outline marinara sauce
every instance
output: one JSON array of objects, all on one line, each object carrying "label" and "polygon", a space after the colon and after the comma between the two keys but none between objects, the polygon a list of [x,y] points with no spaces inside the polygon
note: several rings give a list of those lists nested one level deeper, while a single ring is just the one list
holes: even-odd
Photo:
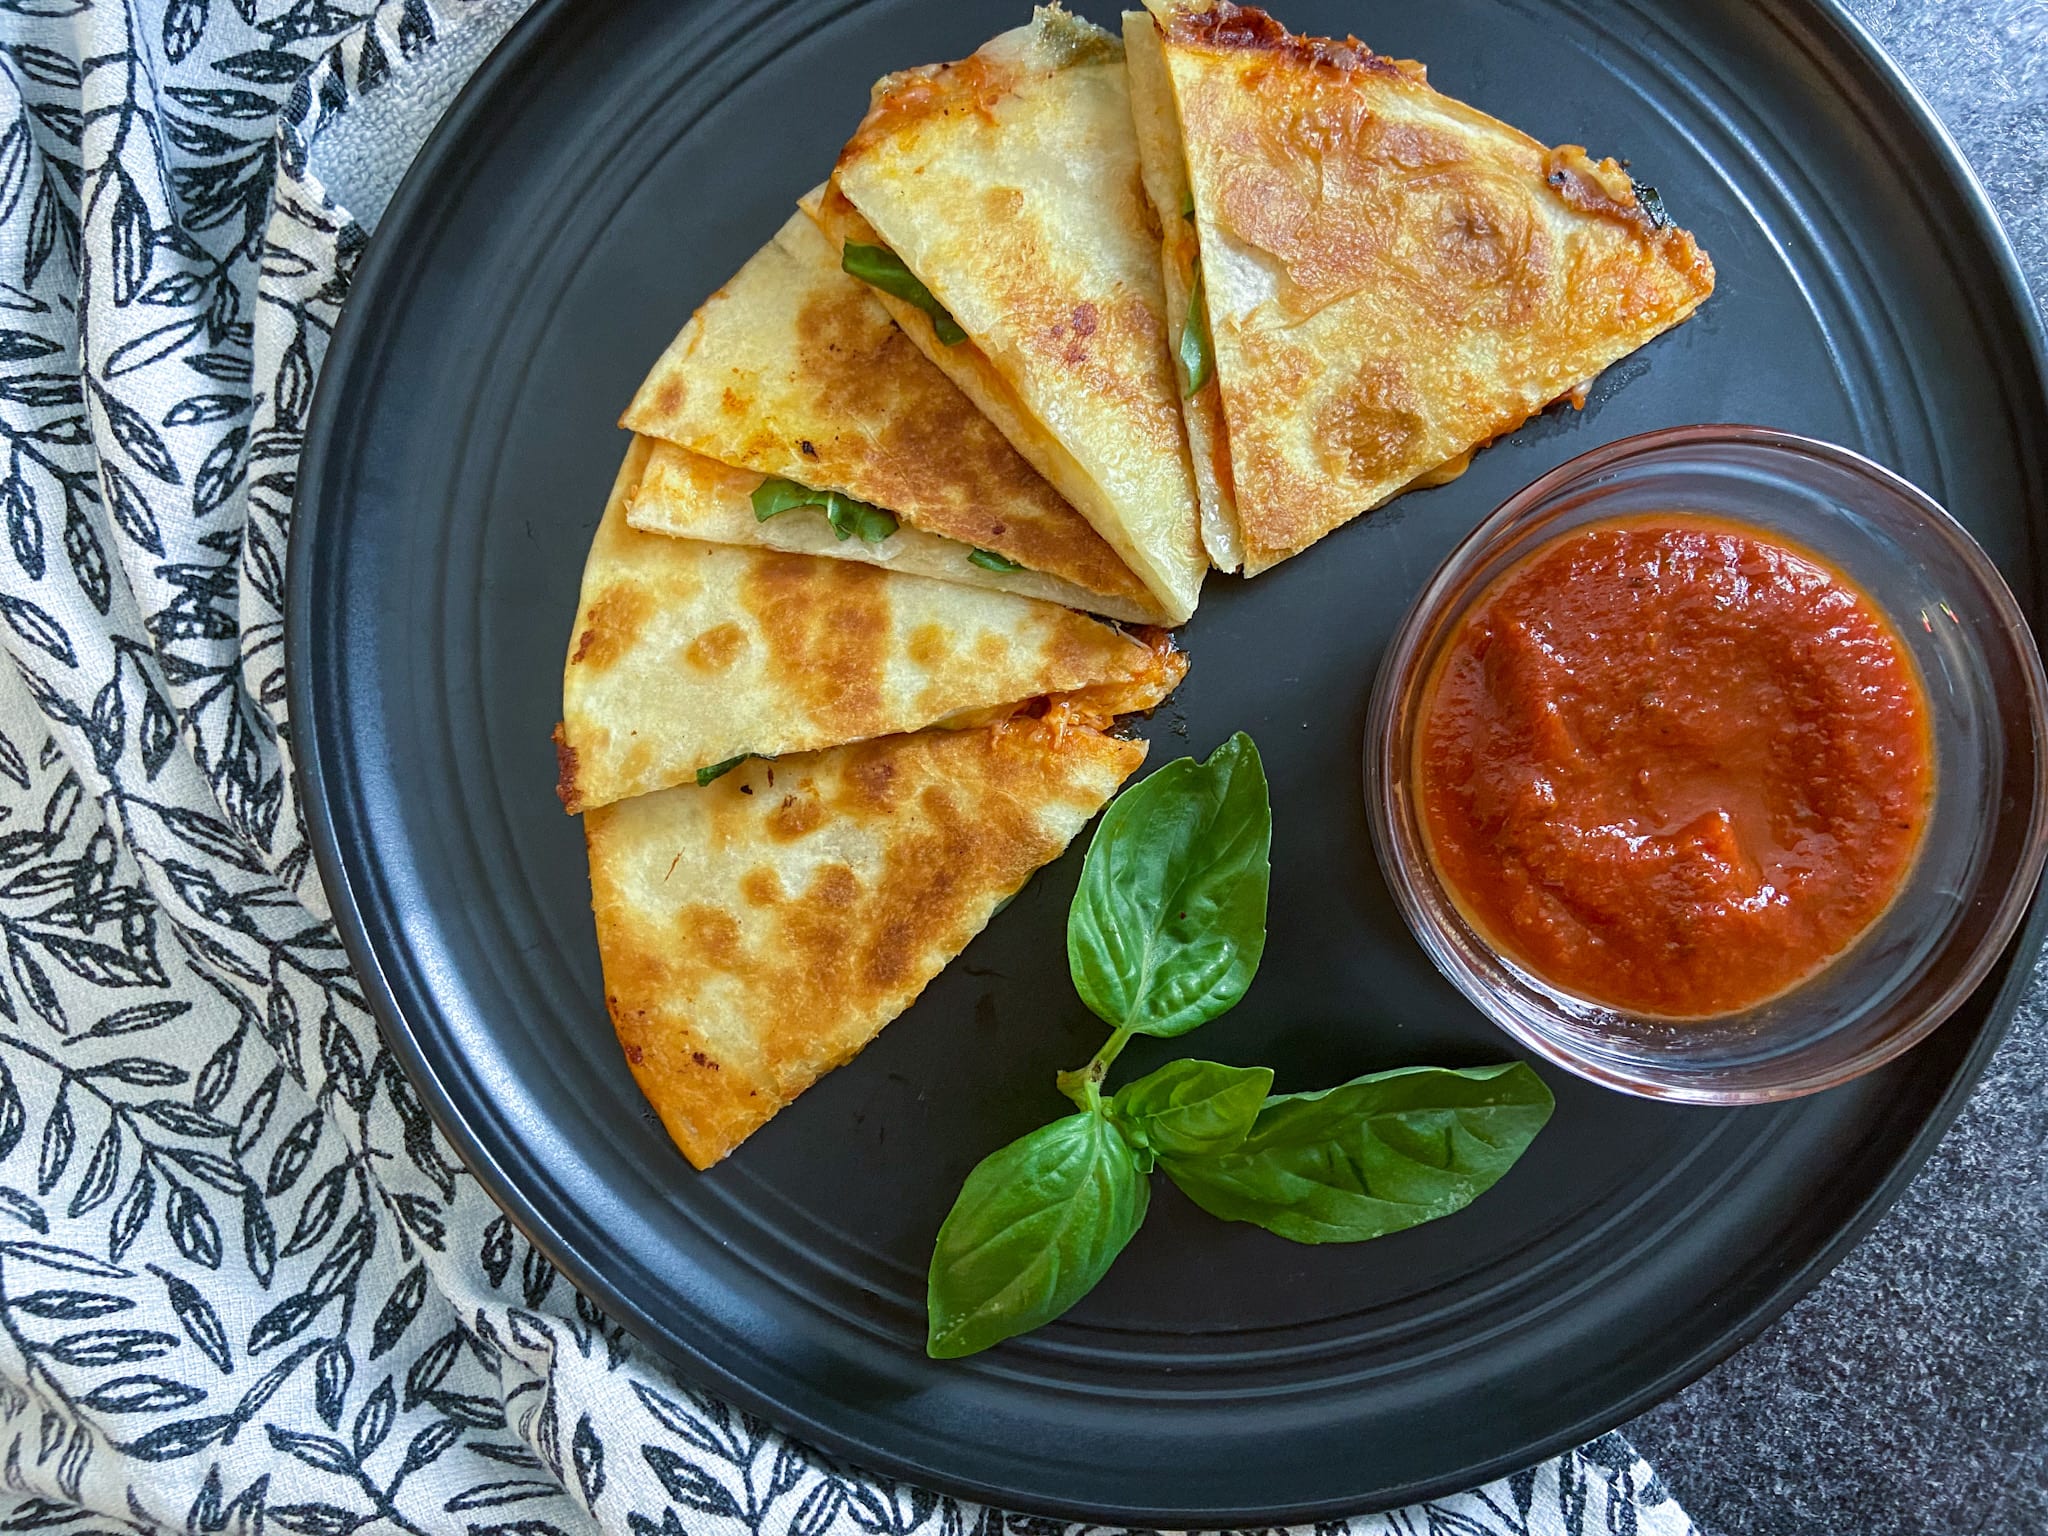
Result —
[{"label": "marinara sauce", "polygon": [[1863,592],[1818,556],[1745,525],[1671,514],[1608,520],[1557,537],[1502,575],[1463,618],[1426,684],[1412,771],[1430,853],[1442,880],[1470,921],[1502,953],[1561,989],[1616,1008],[1678,1019],[1740,1010],[1793,986],[1847,948],[1891,902],[1913,862],[1932,803],[1934,770],[1926,701],[1916,668],[1894,628]]}]

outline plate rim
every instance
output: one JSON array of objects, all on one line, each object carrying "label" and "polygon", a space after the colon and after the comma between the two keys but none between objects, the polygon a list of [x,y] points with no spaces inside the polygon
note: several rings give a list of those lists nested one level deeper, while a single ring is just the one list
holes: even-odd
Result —
[{"label": "plate rim", "polygon": [[[912,1461],[770,1400],[746,1380],[690,1349],[601,1273],[585,1266],[472,1130],[409,1022],[370,936],[337,832],[318,731],[292,730],[292,772],[314,861],[340,938],[381,1034],[439,1129],[489,1198],[561,1274],[688,1380],[811,1445],[891,1477],[997,1508],[1092,1523],[1193,1528],[1290,1524],[1388,1510],[1461,1492],[1598,1438],[1681,1391],[1747,1346],[1825,1278],[1897,1202],[1958,1117],[2009,1030],[2048,933],[2048,902],[2037,889],[2023,924],[1998,962],[2004,971],[1978,1037],[1891,1170],[1828,1242],[1803,1263],[1776,1277],[1718,1339],[1665,1369],[1615,1407],[1468,1468],[1457,1477],[1399,1486],[1368,1508],[1340,1498],[1284,1505],[1203,1509],[1091,1504],[1043,1498]],[[371,322],[357,296],[374,290],[386,266],[401,259],[402,242],[372,237],[356,268],[318,375],[302,448],[286,567],[285,662],[289,721],[311,721],[318,713],[308,657],[315,648],[313,531],[342,411],[340,381],[355,367]],[[2018,319],[2035,389],[2048,400],[2048,326],[1988,192],[1939,114],[1842,0],[1773,0],[1773,8],[1829,28],[1933,155],[1968,214],[1965,234],[1998,275],[1999,296]],[[430,131],[377,220],[380,229],[404,227],[436,198],[444,163],[460,156],[477,119],[522,70],[543,65],[546,35],[579,7],[578,0],[536,0],[490,50]]]}]

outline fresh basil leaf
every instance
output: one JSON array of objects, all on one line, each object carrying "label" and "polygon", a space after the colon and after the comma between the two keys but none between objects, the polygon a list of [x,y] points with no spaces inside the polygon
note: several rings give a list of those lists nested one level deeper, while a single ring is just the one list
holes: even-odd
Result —
[{"label": "fresh basil leaf", "polygon": [[1184,377],[1183,397],[1192,397],[1208,383],[1213,373],[1213,348],[1206,311],[1205,288],[1201,262],[1198,255],[1195,262],[1187,310],[1178,347],[1178,354]]},{"label": "fresh basil leaf", "polygon": [[867,544],[879,544],[894,534],[898,527],[897,519],[890,513],[873,505],[836,492],[826,493],[824,505],[827,518],[841,542],[856,536]]},{"label": "fresh basil leaf", "polygon": [[863,282],[915,306],[930,316],[937,339],[944,345],[953,346],[965,340],[967,335],[945,308],[894,252],[885,247],[848,241],[842,249],[842,270]]},{"label": "fresh basil leaf", "polygon": [[855,536],[870,544],[879,544],[898,531],[898,523],[894,515],[885,510],[836,491],[819,491],[780,477],[768,477],[751,495],[757,521],[764,521],[792,510],[814,507],[822,511],[842,542]]},{"label": "fresh basil leaf", "polygon": [[1084,1002],[1111,1026],[1154,1036],[1179,1036],[1231,1008],[1249,987],[1264,947],[1272,811],[1260,758],[1251,739],[1240,731],[1199,766],[1191,757],[1172,761],[1115,800],[1094,835],[1069,915],[1067,945],[1073,983]]},{"label": "fresh basil leaf", "polygon": [[752,755],[744,753],[725,761],[698,769],[696,773],[696,782],[699,787],[706,786],[743,764]]},{"label": "fresh basil leaf", "polygon": [[993,572],[1006,574],[1020,572],[1025,568],[1020,564],[989,550],[976,548],[969,554],[968,559],[974,565]]},{"label": "fresh basil leaf", "polygon": [[935,1359],[972,1354],[1058,1317],[1094,1287],[1138,1229],[1147,1211],[1150,1156],[1132,1148],[1102,1114],[1085,1112],[1053,1122],[993,1153],[972,1170],[937,1236],[928,1282],[928,1353]]},{"label": "fresh basil leaf", "polygon": [[768,477],[752,492],[751,501],[758,521],[764,522],[782,513],[799,508],[824,505],[824,495],[799,483],[779,477]]},{"label": "fresh basil leaf", "polygon": [[1191,184],[1183,189],[1182,193],[1180,209],[1181,216],[1186,220],[1193,220],[1195,216],[1195,206]]},{"label": "fresh basil leaf", "polygon": [[1227,1152],[1194,1156],[1161,1155],[1160,1166],[1195,1203],[1221,1219],[1249,1222],[1301,1243],[1363,1241],[1453,1213],[1468,1204],[1507,1172],[1547,1122],[1555,1102],[1540,1076],[1520,1062],[1474,1069],[1410,1068],[1370,1075],[1321,1092],[1269,1098],[1245,1140]]},{"label": "fresh basil leaf", "polygon": [[1123,1087],[1108,1102],[1109,1115],[1134,1144],[1163,1156],[1198,1156],[1227,1152],[1241,1143],[1259,1115],[1274,1078],[1270,1068],[1248,1068],[1181,1058]]}]

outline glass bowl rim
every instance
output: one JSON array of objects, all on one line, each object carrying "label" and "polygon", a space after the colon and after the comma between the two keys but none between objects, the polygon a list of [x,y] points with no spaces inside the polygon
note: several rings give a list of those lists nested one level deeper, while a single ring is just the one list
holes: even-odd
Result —
[{"label": "glass bowl rim", "polygon": [[[1597,1084],[1640,1097],[1692,1104],[1739,1105],[1778,1102],[1823,1090],[1875,1070],[1916,1046],[1951,1016],[1986,979],[2025,918],[2048,860],[2048,676],[2037,640],[2007,581],[1972,535],[1933,497],[1898,473],[1850,448],[1783,430],[1735,423],[1707,423],[1650,430],[1595,447],[1564,462],[1509,496],[1452,547],[1421,587],[1394,631],[1376,675],[1367,711],[1364,759],[1368,818],[1379,867],[1412,934],[1436,967],[1496,1028],[1545,1059]],[[1442,621],[1442,608],[1473,568],[1530,514],[1568,488],[1620,463],[1711,445],[1731,445],[1822,460],[1878,485],[1908,509],[1958,557],[1986,599],[1987,614],[2018,656],[2035,770],[2023,850],[1965,966],[1901,1027],[1827,1068],[1796,1071],[1796,1051],[1782,1080],[1730,1086],[1688,1081],[1685,1065],[1646,1070],[1590,1058],[1517,1015],[1492,981],[1472,968],[1419,893],[1423,883],[1442,888],[1419,837],[1405,838],[1395,790],[1407,767],[1395,763],[1394,714],[1427,643]],[[1522,970],[1474,930],[1470,940],[1510,970]],[[1455,912],[1447,892],[1440,901]]]}]

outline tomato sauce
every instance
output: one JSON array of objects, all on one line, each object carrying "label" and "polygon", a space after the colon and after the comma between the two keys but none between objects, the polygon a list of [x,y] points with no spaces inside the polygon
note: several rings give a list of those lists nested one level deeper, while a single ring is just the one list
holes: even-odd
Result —
[{"label": "tomato sauce", "polygon": [[1427,682],[1411,773],[1432,862],[1468,920],[1504,955],[1563,990],[1619,1009],[1674,1018],[1701,1018],[1743,1009],[1794,986],[1848,948],[1894,898],[1912,864],[1932,805],[1934,770],[1926,701],[1917,670],[1897,633],[1865,594],[1817,556],[1746,525],[1675,515],[1608,520],[1558,537],[1503,574],[1465,615]]}]

